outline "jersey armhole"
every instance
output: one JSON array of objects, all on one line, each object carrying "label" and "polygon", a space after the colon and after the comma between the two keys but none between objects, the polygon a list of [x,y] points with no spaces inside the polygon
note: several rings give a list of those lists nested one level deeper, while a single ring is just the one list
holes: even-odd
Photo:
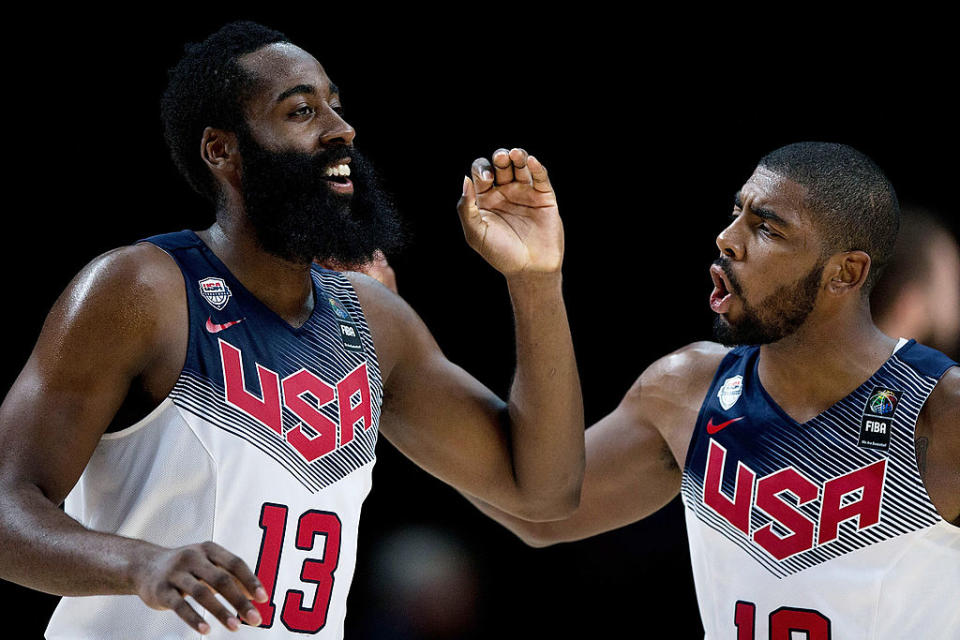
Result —
[{"label": "jersey armhole", "polygon": [[118,429],[105,431],[102,438],[115,439],[139,429],[147,419],[155,416],[166,403],[171,400],[171,394],[179,382],[195,344],[193,332],[190,321],[191,315],[191,303],[184,272],[182,266],[170,249],[161,246],[148,239],[137,241],[135,244],[148,244],[165,253],[173,262],[179,272],[182,283],[186,306],[187,338],[186,348],[174,385],[165,397],[154,407],[136,422]]}]

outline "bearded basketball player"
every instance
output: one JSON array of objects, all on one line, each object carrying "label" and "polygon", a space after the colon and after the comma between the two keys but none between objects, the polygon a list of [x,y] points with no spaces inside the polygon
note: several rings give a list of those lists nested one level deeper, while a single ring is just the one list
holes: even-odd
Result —
[{"label": "bearded basketball player", "polygon": [[698,600],[707,638],[740,640],[960,638],[960,369],[949,358],[912,340],[889,338],[873,325],[867,296],[894,247],[900,215],[894,190],[879,168],[862,153],[840,144],[798,142],[767,154],[735,196],[731,221],[717,238],[719,256],[710,270],[715,286],[708,303],[716,314],[715,343],[694,343],[657,361],[640,376],[615,411],[587,430],[587,466],[580,508],[569,519],[531,524],[474,499],[474,503],[534,546],[586,538],[642,519],[682,494]]},{"label": "bearded basketball player", "polygon": [[167,142],[180,172],[215,209],[216,221],[208,230],[167,233],[102,255],[81,271],[54,305],[29,360],[0,408],[0,578],[64,597],[47,627],[47,638],[133,639],[216,637],[342,637],[347,595],[354,569],[360,507],[370,488],[375,445],[380,432],[428,473],[511,514],[534,520],[564,517],[578,504],[584,461],[582,401],[561,288],[563,230],[545,167],[520,148],[475,161],[458,207],[466,239],[506,280],[515,313],[517,362],[509,401],[503,401],[444,356],[421,320],[400,298],[367,276],[329,271],[314,264],[366,264],[376,251],[396,247],[398,221],[378,190],[371,168],[353,145],[355,131],[343,117],[338,90],[317,60],[276,31],[247,22],[230,24],[189,50],[172,72],[162,107]]}]

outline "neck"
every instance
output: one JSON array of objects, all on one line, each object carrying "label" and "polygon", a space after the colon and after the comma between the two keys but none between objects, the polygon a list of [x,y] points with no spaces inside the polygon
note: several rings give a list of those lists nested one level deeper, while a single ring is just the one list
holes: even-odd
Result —
[{"label": "neck", "polygon": [[871,376],[892,354],[897,341],[885,335],[873,324],[867,304],[861,304],[842,314],[818,315],[814,312],[797,332],[775,343],[761,346],[759,373],[763,386],[785,411],[800,422],[804,422],[816,416],[853,391]]},{"label": "neck", "polygon": [[310,263],[301,264],[293,263],[266,252],[259,246],[254,232],[243,214],[224,206],[217,214],[217,221],[207,230],[198,232],[199,236],[245,288],[290,325],[298,327],[308,320],[314,305],[312,280]]}]

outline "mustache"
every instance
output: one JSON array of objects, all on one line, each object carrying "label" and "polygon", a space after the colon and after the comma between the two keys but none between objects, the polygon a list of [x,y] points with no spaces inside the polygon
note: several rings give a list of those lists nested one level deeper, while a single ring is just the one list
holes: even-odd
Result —
[{"label": "mustache", "polygon": [[315,173],[323,173],[327,167],[335,163],[346,160],[350,160],[351,178],[355,180],[355,174],[366,165],[365,157],[352,146],[335,146],[312,152],[288,150],[274,151],[267,151],[251,139],[247,141],[241,139],[240,147],[241,153],[249,155],[252,161],[266,161],[273,165],[285,167],[292,172],[297,172],[301,177]]},{"label": "mustache", "polygon": [[721,268],[730,286],[731,293],[733,293],[738,296],[741,296],[742,290],[741,284],[733,272],[731,266],[731,260],[726,255],[722,255],[714,260],[712,264]]},{"label": "mustache", "polygon": [[344,147],[336,147],[322,150],[310,155],[312,165],[320,170],[324,169],[335,161],[341,161],[349,158],[352,163],[358,160],[357,153],[352,147],[342,146]]}]

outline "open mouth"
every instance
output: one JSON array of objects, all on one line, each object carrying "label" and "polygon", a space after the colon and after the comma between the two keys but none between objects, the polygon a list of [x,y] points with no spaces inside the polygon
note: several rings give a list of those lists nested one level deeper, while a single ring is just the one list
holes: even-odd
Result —
[{"label": "open mouth", "polygon": [[342,193],[352,193],[353,189],[353,184],[350,178],[351,174],[350,164],[350,157],[338,161],[326,167],[323,176],[333,190]]},{"label": "open mouth", "polygon": [[710,308],[716,313],[722,314],[729,311],[733,296],[730,286],[722,269],[717,264],[710,267],[710,274],[714,284],[714,288],[710,295],[709,302]]}]

